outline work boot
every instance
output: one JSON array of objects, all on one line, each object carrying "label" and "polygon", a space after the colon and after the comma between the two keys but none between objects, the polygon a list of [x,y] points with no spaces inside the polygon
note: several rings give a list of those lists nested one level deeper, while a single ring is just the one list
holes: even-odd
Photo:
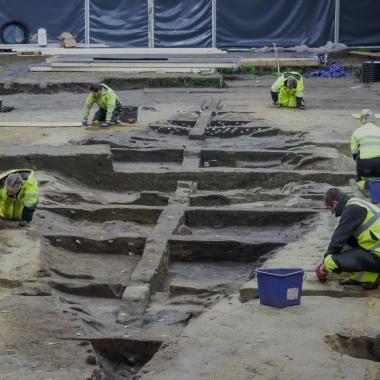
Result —
[{"label": "work boot", "polygon": [[26,227],[30,224],[28,223],[30,222],[23,220],[19,222],[19,226],[22,227]]},{"label": "work boot", "polygon": [[366,290],[372,290],[377,289],[380,284],[380,276],[379,274],[375,282],[371,283],[361,283],[362,288]]},{"label": "work boot", "polygon": [[347,278],[343,278],[338,281],[339,285],[345,286],[346,285],[361,285],[363,284],[355,280],[350,277],[345,277]]}]

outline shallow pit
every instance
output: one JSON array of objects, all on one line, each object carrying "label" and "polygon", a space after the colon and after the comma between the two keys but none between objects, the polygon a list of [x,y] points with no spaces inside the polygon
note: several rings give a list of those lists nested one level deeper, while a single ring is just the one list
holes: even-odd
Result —
[{"label": "shallow pit", "polygon": [[377,362],[380,362],[380,335],[372,337],[368,336],[354,336],[339,334],[327,335],[325,338],[326,343],[334,350],[342,354],[351,356],[356,358],[369,360]]},{"label": "shallow pit", "polygon": [[217,192],[199,191],[196,193],[198,194],[190,195],[190,205],[193,207],[211,207],[220,206],[243,207],[276,207],[281,208],[286,207],[320,209],[323,207],[322,202],[322,198],[323,194],[314,194],[300,193],[286,194],[280,191],[281,190],[271,192],[248,190],[236,191]]},{"label": "shallow pit", "polygon": [[185,222],[188,227],[202,227],[207,226],[211,227],[242,226],[255,226],[259,227],[268,226],[271,228],[283,225],[288,226],[295,223],[299,223],[317,214],[316,211],[309,209],[279,209],[273,208],[244,210],[242,209],[218,208],[190,208],[185,211]]},{"label": "shallow pit", "polygon": [[170,168],[179,167],[182,165],[183,157],[183,149],[171,149],[157,148],[135,149],[112,148],[113,158],[113,166],[115,171],[121,171],[132,170],[137,167],[145,166],[161,168]]},{"label": "shallow pit", "polygon": [[50,236],[45,236],[49,241],[52,246],[66,249],[74,252],[81,253],[102,254],[112,254],[127,255],[132,251],[138,255],[142,254],[145,244],[145,237],[137,236],[130,236],[118,237],[110,239],[97,239],[85,238],[81,236],[63,235],[48,235]]},{"label": "shallow pit", "polygon": [[97,358],[97,362],[102,370],[103,374],[101,374],[99,370],[94,370],[105,377],[98,377],[99,379],[116,380],[120,380],[124,379],[129,380],[149,361],[158,350],[163,342],[155,340],[140,340],[113,338],[99,338],[97,339],[91,339],[90,342],[95,352]]},{"label": "shallow pit", "polygon": [[222,293],[226,294],[239,289],[242,284],[249,279],[250,274],[254,268],[254,264],[241,263],[237,262],[225,261],[223,262],[171,262],[169,269],[169,292],[171,297],[192,294],[217,294]]},{"label": "shallow pit", "polygon": [[229,239],[225,237],[221,238],[213,238],[207,237],[202,240],[200,236],[194,237],[186,237],[171,238],[169,241],[170,259],[174,261],[205,262],[218,262],[222,261],[245,262],[254,262],[262,256],[274,251],[279,248],[287,244],[287,242],[271,242],[245,241],[240,237],[238,240],[233,238]]},{"label": "shallow pit", "polygon": [[272,167],[285,168],[296,168],[306,157],[310,157],[314,153],[308,152],[294,153],[292,152],[276,150],[268,150],[240,151],[212,150],[202,150],[201,155],[201,162],[203,167],[229,167],[252,168],[266,167],[268,168]]}]

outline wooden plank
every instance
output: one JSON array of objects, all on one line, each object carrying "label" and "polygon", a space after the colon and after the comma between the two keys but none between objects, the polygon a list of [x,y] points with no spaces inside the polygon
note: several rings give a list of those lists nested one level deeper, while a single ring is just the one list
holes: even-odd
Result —
[{"label": "wooden plank", "polygon": [[[230,55],[211,52],[198,53],[196,52],[189,52],[186,54],[178,54],[174,52],[162,53],[158,52],[155,54],[102,54],[98,55],[94,54],[81,55],[81,57],[92,57],[96,61],[116,60],[117,61],[128,59],[140,59],[144,60],[159,59],[170,59],[174,58],[181,59],[197,58],[204,59],[212,58],[225,59],[231,59]],[[63,56],[59,56],[61,59],[66,58],[72,58],[72,55],[67,55]],[[73,58],[77,59],[78,55]]]},{"label": "wooden plank", "polygon": [[111,63],[107,62],[85,63],[84,62],[72,63],[52,62],[51,65],[52,68],[86,68],[90,69],[95,68],[112,68],[112,70],[117,70],[120,68],[187,68],[216,68],[214,67],[230,68],[236,66],[232,63],[210,62],[203,63],[181,62],[170,62],[166,61],[164,62],[121,62]]},{"label": "wooden plank", "polygon": [[206,136],[206,128],[208,127],[209,121],[214,111],[218,109],[220,103],[220,99],[217,99],[213,97],[206,101],[201,107],[202,112],[196,123],[189,133],[189,139],[194,140],[205,140]]},{"label": "wooden plank", "polygon": [[[355,119],[360,119],[360,114],[352,114],[352,117]],[[376,119],[380,119],[380,114],[375,114]]]},{"label": "wooden plank", "polygon": [[[278,58],[280,65],[309,66],[320,66],[319,62],[317,58]],[[242,58],[240,61],[241,66],[249,66],[247,65],[261,66],[276,65],[276,58]]]},{"label": "wooden plank", "polygon": [[203,54],[211,53],[216,54],[226,54],[226,52],[218,49],[204,48],[131,48],[82,48],[78,49],[76,48],[72,49],[64,48],[32,48],[28,49],[20,48],[14,48],[15,51],[40,51],[42,55],[101,55],[106,54],[104,55],[139,54],[147,55],[164,54]]},{"label": "wooden plank", "polygon": [[206,129],[211,116],[213,111],[209,110],[208,110],[201,112],[201,115],[196,122],[195,126],[192,128],[189,134],[189,138],[193,140],[205,140],[206,134]]},{"label": "wooden plank", "polygon": [[222,63],[239,64],[239,60],[235,58],[225,56],[205,55],[188,55],[184,56],[174,55],[164,56],[166,55],[144,57],[140,55],[133,56],[127,55],[129,56],[117,56],[121,58],[115,58],[112,56],[101,57],[85,56],[74,57],[70,56],[57,56],[46,58],[44,62],[54,62],[64,64],[92,63],[95,64],[120,64],[143,63],[149,64],[154,63],[163,63],[167,62],[174,63]]},{"label": "wooden plank", "polygon": [[81,127],[81,122],[58,121],[52,122],[42,122],[34,121],[36,122],[14,121],[0,121],[0,127],[27,127],[27,128],[31,127],[52,128],[56,128],[77,127]]},{"label": "wooden plank", "polygon": [[380,57],[380,52],[372,52],[356,51],[350,51],[350,54],[358,55],[362,56],[373,57]]},{"label": "wooden plank", "polygon": [[156,67],[148,68],[100,68],[102,67],[94,68],[86,68],[82,67],[76,68],[54,68],[46,66],[35,66],[30,68],[29,72],[127,72],[132,73],[149,72],[156,73],[160,72],[165,73],[188,73],[211,72],[214,70],[211,68],[159,68],[161,67],[155,68]]}]

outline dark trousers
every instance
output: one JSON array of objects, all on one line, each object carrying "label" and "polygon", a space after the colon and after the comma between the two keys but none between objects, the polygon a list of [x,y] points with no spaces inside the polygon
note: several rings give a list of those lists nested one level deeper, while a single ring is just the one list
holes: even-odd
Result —
[{"label": "dark trousers", "polygon": [[350,273],[357,272],[367,272],[380,273],[380,257],[370,251],[363,250],[362,248],[357,247],[352,249],[342,252],[338,254],[332,254],[331,256],[333,260],[338,266],[338,270],[334,270],[335,273],[346,272]]},{"label": "dark trousers", "polygon": [[[101,123],[106,121],[106,118],[107,110],[102,108],[99,108],[97,112],[95,114],[93,120],[93,122],[97,122]],[[115,123],[118,121],[120,112],[121,112],[122,107],[120,102],[118,101],[112,115],[111,122],[111,123]]]},{"label": "dark trousers", "polygon": [[356,167],[358,179],[360,180],[361,177],[380,177],[380,157],[375,157],[377,158],[365,159],[357,159],[357,169]]},{"label": "dark trousers", "polygon": [[33,212],[34,214],[35,209],[27,207],[24,207],[22,211],[22,220],[29,222],[32,221],[33,217]]}]

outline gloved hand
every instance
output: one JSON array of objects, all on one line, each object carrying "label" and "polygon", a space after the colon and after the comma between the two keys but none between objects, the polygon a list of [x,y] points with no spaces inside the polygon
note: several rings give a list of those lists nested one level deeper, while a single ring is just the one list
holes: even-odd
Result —
[{"label": "gloved hand", "polygon": [[304,109],[305,105],[304,107],[304,101],[302,97],[296,97],[296,107],[299,109]]},{"label": "gloved hand", "polygon": [[271,91],[271,95],[274,105],[279,105],[278,98],[279,95],[278,92],[275,92]]},{"label": "gloved hand", "polygon": [[103,122],[100,126],[100,128],[109,128],[109,123],[107,122]]},{"label": "gloved hand", "polygon": [[319,265],[315,268],[315,271],[316,275],[319,280],[319,281],[324,282],[328,279],[327,278],[328,273],[323,263]]},{"label": "gloved hand", "polygon": [[82,121],[82,125],[83,127],[87,127],[88,125],[88,118],[83,118]]},{"label": "gloved hand", "polygon": [[19,222],[19,226],[22,227],[27,227],[29,224],[30,223],[24,220],[23,220]]}]

